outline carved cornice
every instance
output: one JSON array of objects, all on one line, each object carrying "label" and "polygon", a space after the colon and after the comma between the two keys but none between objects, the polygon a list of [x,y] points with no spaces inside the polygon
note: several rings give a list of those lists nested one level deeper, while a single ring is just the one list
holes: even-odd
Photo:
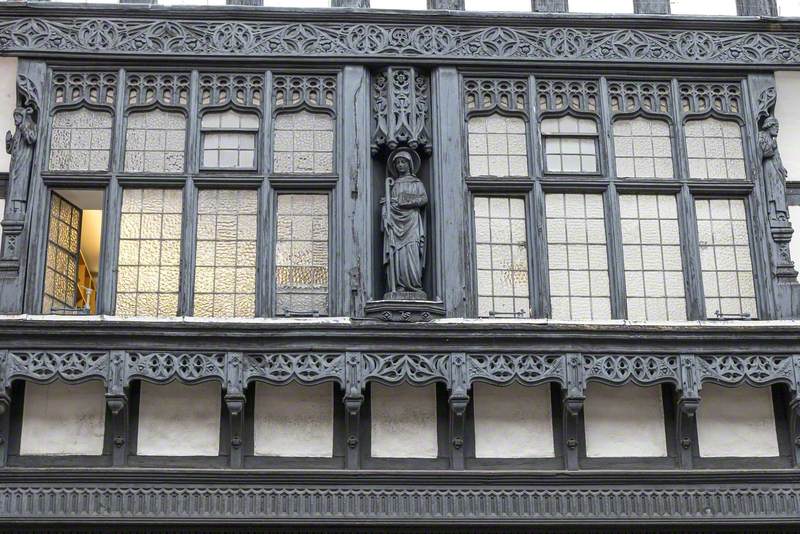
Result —
[{"label": "carved cornice", "polygon": [[793,23],[785,23],[786,31],[761,31],[765,26],[746,19],[743,24],[693,21],[648,20],[654,29],[642,29],[642,23],[633,17],[614,19],[611,25],[628,27],[581,27],[577,24],[603,24],[603,19],[515,17],[435,16],[432,24],[429,17],[393,14],[394,23],[384,14],[357,13],[352,21],[344,21],[339,13],[322,10],[301,21],[290,11],[277,12],[275,17],[243,17],[244,12],[195,9],[197,15],[206,13],[208,18],[190,21],[186,11],[154,10],[145,17],[141,12],[118,9],[90,9],[82,6],[82,11],[17,6],[0,9],[0,50],[14,54],[75,54],[145,56],[172,56],[336,58],[362,56],[373,58],[404,58],[441,60],[498,60],[543,62],[593,62],[702,65],[748,65],[760,68],[800,64],[800,32]]}]

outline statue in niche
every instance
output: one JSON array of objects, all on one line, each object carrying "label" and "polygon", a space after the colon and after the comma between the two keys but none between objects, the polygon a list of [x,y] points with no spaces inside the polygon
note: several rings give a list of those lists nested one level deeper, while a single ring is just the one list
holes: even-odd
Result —
[{"label": "statue in niche", "polygon": [[384,300],[424,300],[428,297],[423,289],[423,276],[426,252],[426,236],[424,208],[429,201],[423,183],[416,177],[420,164],[419,154],[409,149],[401,148],[392,152],[388,159],[388,175],[385,182],[385,196],[382,200],[383,262],[386,271],[387,289]]},{"label": "statue in niche", "polygon": [[778,147],[777,138],[779,131],[779,122],[773,115],[769,115],[762,123],[758,138],[759,144],[762,154],[763,173],[768,197],[768,212],[770,221],[784,222],[788,221],[788,211],[785,192],[785,182],[788,173],[782,163]]},{"label": "statue in niche", "polygon": [[15,108],[13,116],[16,129],[14,133],[7,131],[6,138],[6,152],[11,155],[8,196],[12,213],[17,216],[25,215],[34,148],[37,132],[37,127],[34,121],[34,112],[32,107],[20,107]]}]

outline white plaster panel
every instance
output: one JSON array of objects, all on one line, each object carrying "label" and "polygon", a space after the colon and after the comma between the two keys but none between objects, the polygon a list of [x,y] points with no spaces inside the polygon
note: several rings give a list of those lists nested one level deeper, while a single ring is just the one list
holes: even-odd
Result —
[{"label": "white plaster panel", "polygon": [[780,123],[780,132],[778,138],[782,161],[788,172],[788,181],[800,181],[800,151],[793,148],[800,144],[800,106],[797,106],[797,102],[800,97],[800,72],[792,71],[776,71],[775,75],[777,94],[777,100],[774,114]]},{"label": "white plaster panel", "polygon": [[591,382],[587,387],[584,414],[587,457],[667,457],[666,437],[661,390],[659,386],[645,387],[631,386],[613,387]]},{"label": "white plaster panel", "polygon": [[305,386],[294,383],[280,386],[257,383],[255,393],[254,418],[254,453],[258,455],[288,457],[331,457],[333,453],[333,384],[329,383],[312,386]]},{"label": "white plaster panel", "polygon": [[473,387],[473,395],[475,426],[475,455],[480,458],[531,458],[554,457],[554,450],[550,389],[548,385],[532,387],[514,384],[505,387],[476,383]]},{"label": "white plaster panel", "polygon": [[[13,112],[16,106],[16,86],[17,58],[13,57],[4,57],[0,59],[0,133],[5,139],[5,132],[11,130],[12,132],[15,130],[13,118]],[[0,152],[0,172],[9,172],[10,156],[3,148]]]},{"label": "white plaster panel", "polygon": [[105,412],[104,386],[100,380],[74,385],[58,381],[45,385],[27,383],[25,389],[20,449],[21,455],[101,455],[103,451]]},{"label": "white plaster panel", "polygon": [[390,387],[375,383],[371,387],[371,453],[373,457],[406,458],[436,458],[438,454],[436,412],[436,394],[435,385],[416,387],[405,384]]},{"label": "white plaster panel", "polygon": [[157,385],[142,381],[140,394],[137,454],[144,456],[217,456],[219,452],[219,441],[221,409],[221,388],[218,382],[210,382],[194,385],[188,385],[176,382],[165,385]]},{"label": "white plaster panel", "polygon": [[800,267],[800,206],[789,206],[789,212],[790,220],[795,230],[792,236],[792,239],[790,243],[790,255],[795,264],[795,268]]},{"label": "white plaster panel", "polygon": [[701,393],[701,401],[697,416],[697,426],[700,457],[770,457],[779,455],[772,399],[771,388],[767,387],[757,388],[746,386],[727,388],[713,384],[704,384]]}]

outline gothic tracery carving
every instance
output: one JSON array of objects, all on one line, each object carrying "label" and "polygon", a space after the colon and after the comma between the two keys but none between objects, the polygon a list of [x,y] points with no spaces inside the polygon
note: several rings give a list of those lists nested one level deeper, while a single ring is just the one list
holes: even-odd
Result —
[{"label": "gothic tracery carving", "polygon": [[671,107],[670,83],[666,82],[611,81],[608,85],[611,109],[613,113],[635,113],[641,111],[657,114],[670,115]]},{"label": "gothic tracery carving", "polygon": [[682,111],[686,115],[700,115],[712,111],[722,114],[736,116],[741,116],[742,106],[742,97],[740,84],[724,82],[716,83],[705,83],[683,82],[679,87]]},{"label": "gothic tracery carving", "polygon": [[104,73],[86,72],[82,73],[70,72],[59,72],[54,74],[52,84],[53,102],[55,106],[79,104],[89,104],[113,109],[116,96],[117,78],[116,73]]},{"label": "gothic tracery carving", "polygon": [[593,80],[540,80],[537,84],[538,106],[540,111],[544,113],[557,113],[567,110],[585,113],[598,113],[598,97],[599,83]]},{"label": "gothic tracery carving", "polygon": [[335,76],[315,75],[276,75],[273,79],[273,101],[275,109],[292,108],[305,105],[314,108],[334,110],[336,106],[336,80]]},{"label": "gothic tracery carving", "polygon": [[126,382],[136,378],[142,378],[157,382],[168,382],[176,377],[188,383],[201,381],[215,377],[224,383],[226,375],[226,353],[182,353],[160,352],[133,352],[128,354],[126,361]]},{"label": "gothic tracery carving", "polygon": [[263,100],[263,76],[246,74],[235,75],[223,74],[202,74],[199,80],[200,102],[203,107],[221,107],[232,104],[242,107],[260,108]]},{"label": "gothic tracery carving", "polygon": [[469,78],[464,81],[464,97],[465,107],[468,112],[477,111],[492,111],[496,109],[511,112],[527,113],[527,99],[528,85],[526,80],[479,78]]},{"label": "gothic tracery carving", "polygon": [[157,103],[167,106],[184,107],[188,106],[191,79],[189,74],[146,74],[132,73],[127,75],[127,101],[129,106],[146,106]]},{"label": "gothic tracery carving", "polygon": [[283,384],[294,380],[304,383],[316,383],[321,381],[333,379],[344,385],[345,365],[345,355],[340,353],[265,353],[261,354],[246,354],[245,359],[244,381],[245,385],[250,381],[256,379],[275,384]]},{"label": "gothic tracery carving", "polygon": [[429,154],[431,150],[430,123],[430,85],[427,77],[415,67],[388,67],[374,75],[372,94],[373,118],[372,153],[376,156],[380,150],[392,150],[403,146]]}]

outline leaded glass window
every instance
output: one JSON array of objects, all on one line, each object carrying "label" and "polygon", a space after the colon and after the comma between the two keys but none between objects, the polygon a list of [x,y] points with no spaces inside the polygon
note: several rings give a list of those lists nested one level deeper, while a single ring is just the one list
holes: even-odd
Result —
[{"label": "leaded glass window", "polygon": [[520,117],[508,117],[498,114],[469,118],[468,127],[469,166],[471,176],[528,176],[528,168],[525,123]]},{"label": "leaded glass window", "polygon": [[556,319],[586,320],[597,319],[607,319],[611,318],[609,279],[603,201],[601,194],[573,194],[551,193],[546,195],[546,217],[549,273],[552,317]]},{"label": "leaded glass window", "polygon": [[62,312],[72,309],[75,305],[77,293],[78,266],[80,249],[81,210],[57,194],[53,193],[51,197],[49,229],[48,237],[43,307],[43,313],[56,312]]},{"label": "leaded glass window", "polygon": [[258,210],[257,190],[200,190],[198,197],[198,209],[194,304],[194,315],[206,317],[251,317],[255,315],[257,214]]},{"label": "leaded glass window", "polygon": [[578,118],[567,115],[559,118],[548,118],[541,121],[541,129],[545,153],[545,171],[552,173],[598,173],[597,153],[598,131],[596,121],[584,118]]},{"label": "leaded glass window", "polygon": [[316,113],[303,110],[296,112],[278,114],[275,119],[273,148],[274,158],[274,172],[280,174],[328,174],[333,172],[334,124],[333,116],[323,113]]},{"label": "leaded glass window", "polygon": [[700,120],[690,120],[685,123],[685,132],[690,178],[695,179],[730,179],[743,180],[747,178],[745,168],[742,140],[741,128],[738,123],[731,121],[725,121],[714,118],[707,118]]},{"label": "leaded glass window", "polygon": [[617,120],[613,125],[613,134],[617,176],[624,178],[657,179],[670,179],[674,177],[669,124],[664,121],[648,119],[640,117],[633,119]]},{"label": "leaded glass window", "polygon": [[168,316],[177,314],[179,284],[182,210],[182,190],[148,189],[127,189],[123,190],[120,230],[116,308],[116,314],[127,316]]},{"label": "leaded glass window", "polygon": [[686,311],[683,274],[676,199],[673,195],[632,194],[619,196],[628,318],[634,320],[683,320],[687,318]]},{"label": "leaded glass window", "polygon": [[107,171],[109,167],[112,125],[112,117],[111,113],[82,108],[76,110],[60,111],[55,114],[52,121],[49,166],[49,171]]},{"label": "leaded glass window", "polygon": [[124,168],[125,172],[146,173],[180,173],[184,171],[186,143],[186,120],[183,114],[178,112],[169,112],[158,109],[148,111],[131,113],[128,118],[125,147],[125,161]]},{"label": "leaded glass window", "polygon": [[714,318],[743,315],[757,316],[756,301],[744,200],[740,199],[697,199],[695,203],[700,251],[703,287],[707,317]]},{"label": "leaded glass window", "polygon": [[279,194],[277,198],[277,237],[275,246],[276,282],[277,297],[276,301],[277,315],[328,315],[328,243],[329,235],[328,196],[324,194]]},{"label": "leaded glass window", "polygon": [[525,211],[525,202],[522,198],[499,197],[475,197],[474,204],[478,302],[478,314],[483,317],[529,317],[530,311],[528,277],[528,256]]},{"label": "leaded glass window", "polygon": [[210,169],[230,169],[234,168],[243,169],[255,169],[255,151],[256,139],[259,128],[259,119],[257,115],[239,113],[231,109],[225,112],[204,114],[202,120],[202,167]]}]

